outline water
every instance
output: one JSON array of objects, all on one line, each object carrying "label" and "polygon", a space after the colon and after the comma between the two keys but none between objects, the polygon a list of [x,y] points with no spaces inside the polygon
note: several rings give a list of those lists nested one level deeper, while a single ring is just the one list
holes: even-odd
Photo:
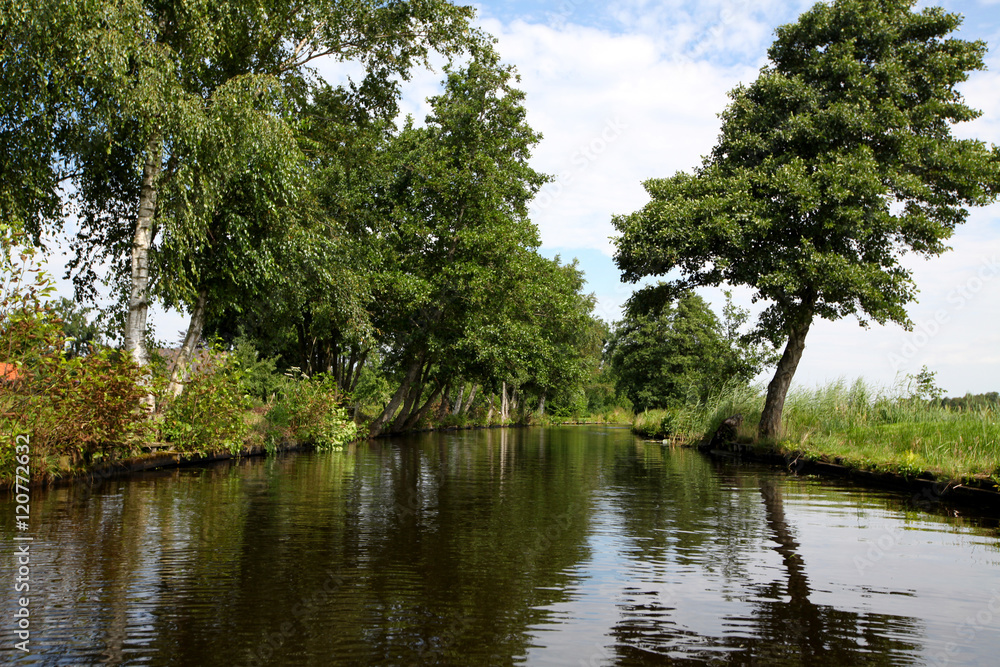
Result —
[{"label": "water", "polygon": [[[993,518],[924,511],[905,496],[786,475],[773,469],[709,460],[696,452],[643,444],[621,428],[571,428],[461,432],[357,445],[344,452],[294,455],[208,467],[155,472],[93,486],[32,492],[31,654],[13,651],[13,541],[2,542],[1,660],[18,665],[128,664],[221,666],[252,665],[996,665],[1000,654],[1000,538]],[[13,535],[13,503],[6,500],[0,528]]]}]

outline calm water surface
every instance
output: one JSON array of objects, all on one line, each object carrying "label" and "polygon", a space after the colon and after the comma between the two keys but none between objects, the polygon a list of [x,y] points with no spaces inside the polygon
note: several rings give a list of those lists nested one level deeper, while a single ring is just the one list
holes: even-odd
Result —
[{"label": "calm water surface", "polygon": [[[897,494],[864,490],[641,443],[623,429],[572,427],[440,434],[358,445],[344,452],[294,455],[221,466],[157,472],[95,487],[32,492],[31,654],[13,652],[13,542],[2,543],[2,661],[27,665],[143,664],[216,666],[295,665],[990,665],[1000,664],[1000,539],[995,518],[956,515]],[[0,523],[7,537],[13,535],[13,504],[8,498]]]}]

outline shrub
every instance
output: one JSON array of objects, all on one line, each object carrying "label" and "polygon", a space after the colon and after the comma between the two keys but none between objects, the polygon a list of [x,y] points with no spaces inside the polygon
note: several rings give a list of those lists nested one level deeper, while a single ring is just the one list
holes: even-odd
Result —
[{"label": "shrub", "polygon": [[263,359],[259,358],[259,353],[252,343],[244,339],[237,339],[232,352],[233,362],[243,370],[242,381],[244,390],[252,399],[264,402],[268,401],[280,391],[284,384],[284,377],[276,371],[278,356]]},{"label": "shrub", "polygon": [[342,398],[338,390],[335,378],[326,374],[312,376],[298,375],[286,378],[280,397],[265,417],[272,429],[272,437],[283,437],[304,444],[309,444],[321,449],[332,449],[342,446],[356,437],[358,428],[341,404]]},{"label": "shrub", "polygon": [[19,434],[30,437],[31,470],[36,478],[57,474],[65,465],[84,460],[117,458],[132,453],[143,432],[147,416],[140,403],[145,393],[140,384],[142,372],[129,357],[104,349],[71,358],[65,352],[67,340],[62,323],[45,301],[54,291],[51,280],[35,266],[34,253],[30,250],[19,250],[9,228],[0,228],[0,265],[5,280],[0,285],[0,360],[4,365],[3,390],[0,397],[0,481],[13,482],[15,441]]},{"label": "shrub", "polygon": [[161,431],[164,438],[173,444],[179,452],[203,452],[213,450],[226,450],[235,454],[243,448],[249,429],[245,416],[252,406],[252,402],[244,389],[244,371],[232,357],[215,354],[201,371],[190,378],[181,394],[170,401],[165,411]]}]

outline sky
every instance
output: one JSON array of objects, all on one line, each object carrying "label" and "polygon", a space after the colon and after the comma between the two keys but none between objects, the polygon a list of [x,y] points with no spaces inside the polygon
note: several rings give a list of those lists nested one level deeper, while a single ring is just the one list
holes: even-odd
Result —
[{"label": "sky", "polygon": [[[530,125],[544,135],[532,158],[533,168],[556,177],[532,203],[532,220],[539,226],[544,256],[577,259],[597,300],[597,315],[611,323],[635,287],[620,282],[614,256],[612,216],[638,211],[648,200],[641,182],[696,167],[715,144],[729,89],[753,82],[765,61],[775,27],[793,21],[814,3],[800,0],[687,0],[595,2],[586,0],[492,1],[477,3],[479,25],[497,38],[500,56],[519,71]],[[860,327],[856,319],[814,322],[794,383],[807,387],[859,378],[889,390],[926,365],[949,395],[1000,391],[1000,206],[975,210],[951,240],[952,251],[932,260],[907,259],[921,293],[907,311],[916,326],[911,333],[897,325]],[[956,134],[1000,145],[1000,0],[946,0],[945,8],[966,16],[959,37],[988,42],[987,71],[974,73],[962,88],[968,102],[984,116],[954,129]],[[404,89],[403,110],[421,120],[429,110],[425,98],[440,91],[441,70],[417,72]],[[180,340],[187,318],[154,309],[152,319],[159,339]],[[756,314],[762,306],[751,304],[749,291],[735,290],[736,301]],[[327,65],[320,72],[335,82],[351,70]],[[720,290],[700,290],[719,313],[723,302]]]},{"label": "sky", "polygon": [[[534,168],[556,176],[535,201],[531,216],[539,227],[545,256],[578,257],[592,291],[599,297],[597,314],[610,322],[621,317],[620,308],[635,287],[621,283],[614,259],[612,216],[639,210],[648,200],[641,182],[696,167],[715,144],[729,89],[753,82],[765,61],[775,27],[794,21],[813,1],[734,0],[668,1],[629,0],[607,3],[572,0],[521,2],[499,0],[477,3],[480,25],[497,38],[500,55],[519,69],[530,124],[544,135],[532,158]],[[849,383],[858,377],[889,390],[927,365],[950,396],[1000,390],[1000,204],[973,211],[951,240],[952,251],[932,260],[907,259],[920,293],[908,311],[916,326],[911,333],[896,325],[861,327],[854,318],[833,322],[818,320],[810,331],[795,383],[809,387],[843,379]],[[958,36],[988,42],[987,71],[973,74],[961,88],[969,104],[983,111],[982,118],[955,128],[955,134],[1000,145],[1000,0],[940,3],[966,18]],[[412,114],[423,117],[422,96],[408,93],[405,102]],[[737,302],[757,313],[762,306],[751,304],[748,291],[736,291]],[[702,290],[719,313],[723,302],[720,290]],[[433,90],[437,78],[431,75],[417,79],[415,88]]]}]

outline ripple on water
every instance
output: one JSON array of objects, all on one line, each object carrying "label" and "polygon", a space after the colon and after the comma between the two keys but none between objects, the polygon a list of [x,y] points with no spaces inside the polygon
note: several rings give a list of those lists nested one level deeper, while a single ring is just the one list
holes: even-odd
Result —
[{"label": "ripple on water", "polygon": [[[951,644],[950,664],[995,664],[1000,634],[962,626],[1000,604],[1000,552],[996,532],[962,519],[919,513],[894,494],[853,489],[756,467],[718,464],[694,452],[638,445],[625,430],[568,428],[453,433],[363,445],[336,454],[306,455],[144,476],[109,486],[106,493],[50,492],[35,499],[34,577],[44,584],[38,604],[32,656],[14,656],[18,664],[125,664],[222,666],[268,664],[638,665],[715,663],[797,665],[928,664]],[[12,547],[0,544],[4,564],[13,561]],[[10,618],[14,603],[7,598],[0,611]]]}]

